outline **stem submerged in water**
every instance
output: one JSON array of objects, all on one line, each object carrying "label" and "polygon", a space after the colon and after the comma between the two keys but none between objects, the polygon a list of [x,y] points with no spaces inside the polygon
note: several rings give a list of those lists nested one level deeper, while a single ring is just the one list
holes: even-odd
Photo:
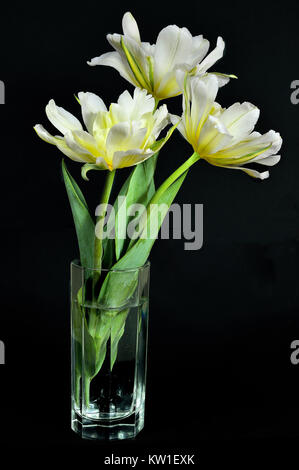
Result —
[{"label": "stem submerged in water", "polygon": [[75,401],[78,407],[79,405],[80,407],[80,381],[81,377],[80,375],[76,373],[75,380]]},{"label": "stem submerged in water", "polygon": [[91,378],[85,376],[83,383],[84,387],[84,391],[85,407],[88,408],[90,404],[90,386]]}]

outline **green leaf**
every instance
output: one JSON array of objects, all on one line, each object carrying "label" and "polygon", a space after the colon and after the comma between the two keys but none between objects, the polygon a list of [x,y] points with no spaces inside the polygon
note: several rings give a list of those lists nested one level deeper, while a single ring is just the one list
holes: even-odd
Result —
[{"label": "green leaf", "polygon": [[[147,195],[147,198],[144,203],[145,209],[140,215],[138,220],[141,221],[145,214],[143,213],[146,211],[146,207],[151,199],[155,193],[155,186],[153,178],[150,182]],[[135,244],[136,240],[137,239],[131,238],[127,247],[127,251]],[[137,226],[137,222],[138,221],[134,222],[135,226]]]},{"label": "green leaf", "polygon": [[111,371],[112,369],[114,364],[117,357],[118,348],[118,344],[120,340],[124,333],[125,326],[126,320],[130,309],[126,309],[121,311],[116,315],[112,321],[111,328],[111,341],[110,362]]},{"label": "green leaf", "polygon": [[[81,287],[77,294],[77,299],[72,301],[72,331],[74,344],[75,362],[75,370],[77,377],[84,375],[84,377],[91,379],[98,373],[104,361],[106,354],[106,345],[110,335],[111,325],[111,316],[110,312],[101,311],[83,305],[83,293]],[[89,316],[89,322],[92,316],[94,321],[95,325],[92,331],[88,326],[88,322],[86,316]],[[82,362],[82,351],[84,355],[84,362]]]},{"label": "green leaf", "polygon": [[94,339],[96,350],[95,372],[94,376],[98,373],[105,359],[107,350],[107,343],[110,336],[110,341],[109,345],[110,351],[110,366],[112,371],[117,355],[117,349],[119,341],[123,335],[127,316],[129,312],[129,308],[122,310],[112,309],[105,311],[98,312],[98,321]]},{"label": "green leaf", "polygon": [[93,267],[94,246],[95,230],[95,226],[91,216],[85,199],[79,187],[69,172],[65,164],[64,160],[62,160],[62,173],[71,208],[75,226],[79,246],[80,258],[82,266]]},{"label": "green leaf", "polygon": [[[147,239],[139,239],[135,244],[113,267],[116,271],[111,271],[107,275],[102,286],[99,297],[99,301],[103,306],[105,304],[111,308],[115,308],[115,312],[113,312],[111,320],[111,350],[110,365],[112,369],[117,356],[118,344],[124,332],[125,324],[128,312],[125,306],[133,300],[135,291],[138,284],[138,273],[136,270],[130,271],[117,271],[122,270],[136,268],[144,265],[150,253],[152,247],[156,239]],[[187,174],[187,170],[176,181],[169,186],[157,201],[158,204],[164,204],[164,209],[159,222],[156,227],[156,237],[165,216],[170,206],[181,186]],[[151,223],[156,214],[155,211],[149,211],[148,216],[148,223]],[[100,325],[101,336],[103,336],[103,326]]]},{"label": "green leaf", "polygon": [[107,274],[100,291],[99,298],[99,303],[103,306],[112,309],[117,309],[124,308],[132,299],[133,294],[136,287],[138,283],[138,273],[136,270],[130,271],[109,271]]},{"label": "green leaf", "polygon": [[94,337],[95,346],[96,350],[95,371],[94,376],[98,373],[101,368],[105,358],[106,354],[106,350],[107,342],[110,336],[111,326],[111,312],[102,310],[97,312],[97,322],[96,329]]},{"label": "green leaf", "polygon": [[[162,212],[159,222],[156,227],[155,233],[152,233],[152,238],[139,238],[137,242],[127,252],[113,267],[113,269],[130,269],[143,266],[147,260],[155,240],[154,235],[157,236],[160,228],[168,210],[181,186],[187,174],[186,170],[175,182],[171,184],[156,202],[159,204],[164,204],[167,209]],[[147,218],[147,226],[153,226],[154,220],[156,216],[156,211],[150,211]]]},{"label": "green leaf", "polygon": [[[156,233],[153,233],[153,238],[139,239],[131,249],[113,266],[113,270],[108,273],[103,283],[99,296],[99,301],[102,305],[106,305],[110,308],[121,309],[125,308],[126,303],[131,299],[138,283],[138,273],[134,268],[140,267],[144,265],[148,257],[155,240],[154,236],[157,236],[161,225],[170,205],[175,197],[183,182],[186,176],[186,172],[168,187],[158,200],[158,204],[164,204],[164,211],[156,227]],[[154,211],[150,211],[148,217],[148,224],[153,223],[153,219],[156,215]],[[124,271],[128,269],[133,269],[132,271]]]},{"label": "green leaf", "polygon": [[[102,264],[104,268],[111,268],[115,261],[115,256],[117,260],[128,245],[128,240],[122,239],[117,237],[118,233],[121,212],[120,211],[128,208],[129,204],[136,203],[142,204],[146,206],[153,195],[155,191],[154,176],[158,154],[158,152],[143,163],[136,165],[134,169],[130,174],[121,188],[113,206],[115,217],[115,227],[112,220],[112,216],[111,214],[106,226],[113,226],[113,230],[116,231],[116,238],[104,238],[103,243],[103,260]],[[129,217],[124,222],[124,230],[126,230]],[[121,197],[127,197],[126,202],[126,207],[121,205],[125,203]],[[135,242],[135,239],[130,242]]]},{"label": "green leaf", "polygon": [[[78,301],[73,301],[72,306],[72,323],[73,321],[72,329],[74,345],[75,363],[75,369],[77,376],[81,376],[83,372],[86,376],[91,377],[94,375],[96,368],[96,348],[95,343],[93,338],[90,334],[88,329],[86,320],[85,315],[84,307],[77,302]],[[82,361],[82,347],[84,347],[84,364]],[[82,331],[84,339],[82,344]],[[84,366],[84,372],[83,369],[83,364]],[[78,292],[78,297],[80,295]]]},{"label": "green leaf", "polygon": [[[120,258],[124,250],[128,244],[126,240],[126,232],[128,223],[131,217],[127,215],[128,209],[134,204],[140,204],[146,207],[149,201],[154,194],[155,188],[153,179],[157,161],[158,153],[155,154],[144,162],[137,165],[131,174],[125,192],[118,194],[126,197],[117,204],[117,208],[115,220],[115,249],[116,261]],[[122,215],[126,213],[126,217]]]},{"label": "green leaf", "polygon": [[[103,259],[102,264],[104,268],[108,269],[112,266],[114,258],[115,242],[115,238],[103,238]],[[129,185],[132,173],[132,171],[121,188],[117,198],[116,199],[113,206],[114,214],[116,214],[118,210],[118,196],[125,196]],[[106,227],[113,226],[113,230],[115,230],[114,220],[112,220],[112,213],[108,220]]]},{"label": "green leaf", "polygon": [[[164,218],[170,206],[181,186],[187,174],[187,171],[173,183],[169,186],[156,202],[164,205],[164,210],[160,217],[159,222],[156,226],[156,233],[152,233],[152,238],[140,238],[113,267],[114,271],[110,271],[107,275],[102,286],[99,297],[100,304],[107,303],[110,307],[117,308],[124,307],[125,301],[132,296],[138,279],[136,271],[117,271],[122,270],[132,269],[143,266],[147,260],[154,242]],[[149,210],[147,222],[147,226],[153,224],[157,212]]]}]

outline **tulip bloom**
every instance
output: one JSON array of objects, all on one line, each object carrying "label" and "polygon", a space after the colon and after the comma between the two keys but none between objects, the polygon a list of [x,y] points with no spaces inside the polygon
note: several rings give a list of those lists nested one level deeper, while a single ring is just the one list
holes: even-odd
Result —
[{"label": "tulip bloom", "polygon": [[[124,34],[110,34],[106,37],[116,52],[109,52],[92,59],[88,64],[92,66],[99,65],[111,66],[117,70],[121,76],[137,87],[145,89],[158,100],[169,98],[181,94],[182,90],[176,79],[177,69],[202,75],[218,60],[223,56],[224,42],[222,38],[218,37],[216,48],[208,56],[209,42],[201,35],[193,37],[187,28],[180,28],[175,25],[169,25],[160,32],[155,46],[145,42],[141,42],[138,26],[132,14],[128,12],[123,16],[122,25]],[[226,84],[231,76],[218,73],[220,85]]]},{"label": "tulip bloom", "polygon": [[260,172],[243,166],[248,163],[255,163],[267,166],[275,165],[280,160],[280,156],[275,154],[280,150],[282,142],[280,135],[272,130],[263,135],[253,131],[259,116],[259,109],[248,102],[234,104],[226,109],[221,107],[215,100],[218,89],[217,79],[211,75],[201,79],[186,76],[185,81],[183,103],[183,112],[182,119],[172,114],[171,118],[172,124],[178,124],[177,128],[188,142],[192,145],[194,152],[211,164],[220,167],[242,170],[253,177],[263,179],[269,176],[269,171]]},{"label": "tulip bloom", "polygon": [[73,160],[86,163],[99,169],[107,169],[111,171],[117,168],[122,168],[135,165],[147,159],[160,149],[171,135],[173,128],[170,129],[166,137],[156,142],[157,137],[169,122],[169,117],[166,105],[162,106],[154,112],[155,102],[153,97],[146,94],[145,90],[135,89],[133,98],[127,90],[121,94],[117,103],[112,103],[108,111],[102,99],[95,94],[82,92],[78,94],[82,115],[87,131],[83,130],[82,126],[79,120],[71,114],[55,104],[54,100],[50,100],[46,108],[46,115],[51,122],[64,136],[52,136],[39,124],[34,127],[40,138],[49,143],[56,145],[61,152]]}]

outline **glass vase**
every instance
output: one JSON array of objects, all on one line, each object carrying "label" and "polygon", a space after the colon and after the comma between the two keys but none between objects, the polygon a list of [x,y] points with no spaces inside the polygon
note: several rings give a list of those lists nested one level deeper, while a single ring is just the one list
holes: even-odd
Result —
[{"label": "glass vase", "polygon": [[92,439],[113,440],[134,438],[142,429],[144,425],[148,317],[149,295],[149,277],[150,267],[149,263],[139,268],[118,271],[102,269],[100,275],[97,270],[84,267],[75,261],[71,263],[71,351],[72,373],[72,407],[71,428],[83,438]]}]

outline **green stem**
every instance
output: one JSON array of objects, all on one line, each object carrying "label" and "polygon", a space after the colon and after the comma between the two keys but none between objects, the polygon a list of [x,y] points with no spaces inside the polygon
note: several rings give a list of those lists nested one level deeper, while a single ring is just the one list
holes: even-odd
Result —
[{"label": "green stem", "polygon": [[81,376],[77,373],[76,372],[75,383],[75,401],[78,406],[80,405],[80,382]]},{"label": "green stem", "polygon": [[108,171],[102,196],[100,206],[101,204],[100,212],[96,220],[96,231],[94,251],[94,268],[99,270],[99,275],[101,270],[102,256],[102,251],[103,231],[106,211],[113,183],[115,175],[115,170],[111,171]]},{"label": "green stem", "polygon": [[[201,158],[195,151],[188,160],[187,160],[165,180],[155,193],[150,201],[147,206],[147,209],[143,213],[140,220],[140,228],[144,226],[150,213],[152,204],[156,204],[159,200],[159,199],[172,183],[173,183],[186,171],[195,163]],[[131,240],[129,246],[131,249],[135,241]]]},{"label": "green stem", "polygon": [[[97,217],[96,221],[95,232],[94,257],[94,269],[92,285],[93,300],[97,299],[96,290],[96,286],[101,274],[102,263],[103,247],[103,231],[106,211],[109,200],[112,187],[115,175],[115,170],[111,171],[108,171],[100,204],[100,212]],[[96,321],[96,318],[91,314],[90,322]]]},{"label": "green stem", "polygon": [[196,162],[200,159],[200,157],[195,151],[190,158],[187,160],[176,170],[166,179],[158,189],[152,198],[148,206],[149,208],[151,204],[155,204],[159,199],[163,193],[167,190],[170,185],[174,182],[187,170]]},{"label": "green stem", "polygon": [[85,407],[88,408],[90,404],[90,384],[91,380],[90,378],[85,376],[83,383],[84,385],[84,393],[85,403]]},{"label": "green stem", "polygon": [[[152,205],[157,203],[162,195],[169,187],[172,184],[185,172],[189,170],[190,167],[200,159],[200,157],[195,151],[188,160],[187,160],[165,180],[155,193],[150,201],[147,206],[147,209],[143,213],[140,220],[140,227],[143,227],[145,225],[149,215],[150,215]],[[133,246],[132,239],[131,241],[129,247]]]},{"label": "green stem", "polygon": [[155,106],[153,112],[154,113],[156,111],[160,100],[157,98],[155,98]]}]

